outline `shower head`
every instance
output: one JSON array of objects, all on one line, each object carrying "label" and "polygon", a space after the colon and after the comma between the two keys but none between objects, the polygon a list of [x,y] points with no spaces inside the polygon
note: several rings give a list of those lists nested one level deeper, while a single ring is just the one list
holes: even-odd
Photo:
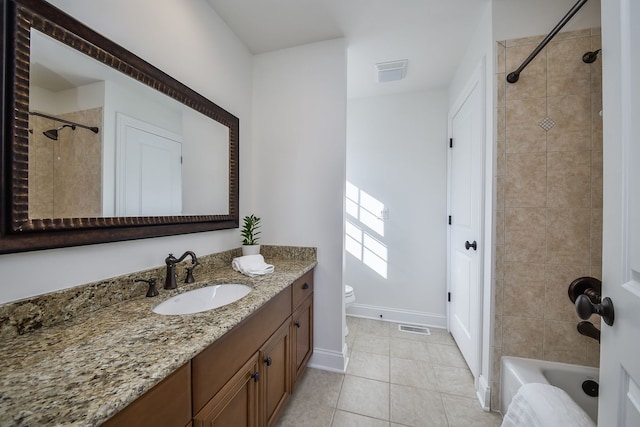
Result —
[{"label": "shower head", "polygon": [[601,52],[601,49],[597,49],[596,51],[590,52],[586,52],[582,57],[583,62],[590,64],[596,61],[598,54],[602,53]]},{"label": "shower head", "polygon": [[59,134],[58,136],[58,132],[62,129],[66,127],[69,127],[73,129],[71,130],[75,130],[76,126],[72,125],[65,124],[55,129],[51,129],[43,132],[44,135],[49,138],[55,141],[58,140]]}]

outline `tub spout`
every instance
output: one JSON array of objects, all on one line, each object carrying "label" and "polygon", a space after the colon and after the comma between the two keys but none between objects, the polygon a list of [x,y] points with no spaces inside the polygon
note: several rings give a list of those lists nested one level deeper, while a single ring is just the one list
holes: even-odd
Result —
[{"label": "tub spout", "polygon": [[581,334],[594,339],[600,343],[600,337],[601,333],[600,330],[595,327],[591,322],[587,321],[582,321],[578,323],[577,328],[578,332]]}]

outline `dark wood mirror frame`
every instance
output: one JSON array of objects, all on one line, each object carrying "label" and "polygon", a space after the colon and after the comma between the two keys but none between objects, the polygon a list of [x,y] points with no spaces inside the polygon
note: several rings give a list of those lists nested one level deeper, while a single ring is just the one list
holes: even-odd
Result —
[{"label": "dark wood mirror frame", "polygon": [[[190,233],[239,227],[239,119],[214,103],[55,7],[41,0],[0,0],[3,30],[0,42],[3,84],[0,88],[2,97],[0,125],[2,136],[0,151],[0,253],[8,253]],[[30,34],[31,27],[157,90],[229,128],[229,213],[220,215],[134,217],[110,217],[33,219],[28,216],[28,158]],[[203,183],[203,189],[207,189],[207,183]]]}]

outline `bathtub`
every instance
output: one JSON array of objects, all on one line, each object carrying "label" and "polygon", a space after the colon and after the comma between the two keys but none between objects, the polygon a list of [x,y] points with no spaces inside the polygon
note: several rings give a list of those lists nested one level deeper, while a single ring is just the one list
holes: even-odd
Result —
[{"label": "bathtub", "polygon": [[523,384],[532,382],[549,384],[563,389],[597,424],[598,398],[587,395],[582,388],[582,383],[587,380],[599,382],[599,370],[596,368],[562,363],[503,356],[501,360],[501,388],[500,409],[502,414],[506,414],[507,409],[512,399]]}]

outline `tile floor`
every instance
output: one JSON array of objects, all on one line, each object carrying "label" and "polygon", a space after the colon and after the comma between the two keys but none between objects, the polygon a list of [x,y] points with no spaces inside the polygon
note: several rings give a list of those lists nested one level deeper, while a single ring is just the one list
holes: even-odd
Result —
[{"label": "tile floor", "polygon": [[346,338],[350,351],[350,361],[346,374],[342,374],[307,368],[283,412],[276,427],[378,427],[425,426],[500,427],[502,420],[501,415],[494,413],[487,413],[482,410],[475,396],[472,376],[452,338],[446,331],[431,328],[431,335],[427,336],[398,331],[397,324],[374,320],[346,317],[350,333]]}]

